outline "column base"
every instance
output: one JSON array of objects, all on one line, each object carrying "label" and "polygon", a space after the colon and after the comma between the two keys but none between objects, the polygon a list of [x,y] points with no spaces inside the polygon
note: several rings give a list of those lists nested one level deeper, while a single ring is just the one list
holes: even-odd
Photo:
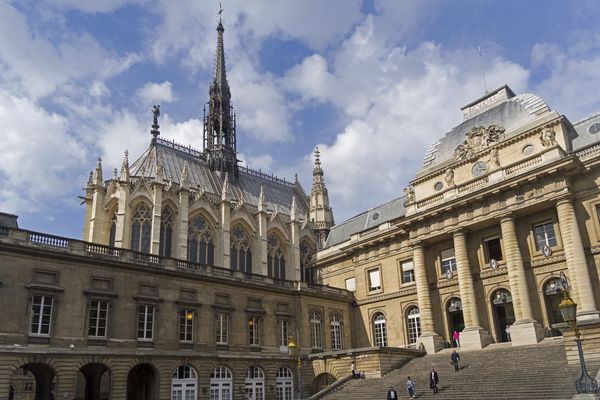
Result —
[{"label": "column base", "polygon": [[429,354],[433,354],[442,349],[444,344],[444,340],[441,336],[434,332],[426,332],[421,335],[417,341],[417,348],[423,348]]},{"label": "column base", "polygon": [[483,348],[492,343],[492,339],[488,332],[484,329],[480,327],[475,327],[471,328],[465,328],[460,334],[460,346],[462,350],[478,350]]},{"label": "column base", "polygon": [[512,345],[518,346],[525,345],[536,344],[544,338],[545,333],[543,328],[537,321],[533,320],[520,320],[522,321],[517,321],[512,325],[510,329],[510,333]]},{"label": "column base", "polygon": [[600,319],[600,312],[595,310],[591,311],[582,311],[577,313],[577,321],[594,321]]}]

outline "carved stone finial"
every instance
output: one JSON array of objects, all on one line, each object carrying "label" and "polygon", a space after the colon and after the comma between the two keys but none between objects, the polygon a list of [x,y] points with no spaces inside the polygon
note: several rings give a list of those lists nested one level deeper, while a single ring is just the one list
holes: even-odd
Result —
[{"label": "carved stone finial", "polygon": [[100,186],[104,183],[103,182],[102,161],[100,157],[99,157],[97,161],[96,167],[94,173],[93,171],[92,181],[95,185]]},{"label": "carved stone finial", "polygon": [[118,179],[118,170],[119,169],[115,168],[113,170],[113,179],[116,180]]},{"label": "carved stone finial", "polygon": [[129,181],[130,173],[129,169],[128,152],[129,151],[125,150],[121,168],[120,175],[120,181],[126,182]]},{"label": "carved stone finial", "polygon": [[266,212],[267,209],[266,204],[264,190],[263,186],[261,184],[260,191],[260,192],[258,200],[258,211],[261,212]]},{"label": "carved stone finial", "polygon": [[157,160],[156,163],[156,178],[155,178],[158,183],[162,183],[162,181],[164,177],[164,167],[161,154],[158,154]]},{"label": "carved stone finial", "polygon": [[94,181],[94,177],[93,179],[94,173],[93,171],[90,171],[89,174],[87,185],[88,188],[93,187]]},{"label": "carved stone finial", "polygon": [[444,178],[447,186],[450,187],[454,186],[455,185],[454,178],[454,171],[452,168],[448,168],[445,173],[445,174]]},{"label": "carved stone finial", "polygon": [[408,186],[404,188],[404,192],[406,197],[406,205],[414,203],[414,196],[415,196],[414,192],[414,188],[412,186]]},{"label": "carved stone finial", "polygon": [[556,135],[554,129],[550,127],[546,127],[541,131],[540,138],[541,142],[544,147],[549,147],[553,146],[557,144],[556,139]]},{"label": "carved stone finial", "polygon": [[225,174],[222,190],[221,197],[222,202],[223,201],[231,201],[233,197],[230,189],[229,180],[229,174],[227,171]]},{"label": "carved stone finial", "polygon": [[181,176],[180,186],[184,189],[189,189],[190,184],[188,174],[189,176],[189,170],[188,163],[186,160],[182,169]]}]

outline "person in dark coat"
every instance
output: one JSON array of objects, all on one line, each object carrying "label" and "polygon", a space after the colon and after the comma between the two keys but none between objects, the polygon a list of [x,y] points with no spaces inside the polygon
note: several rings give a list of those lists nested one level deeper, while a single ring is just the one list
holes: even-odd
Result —
[{"label": "person in dark coat", "polygon": [[439,382],[439,378],[438,374],[433,367],[429,375],[430,381],[430,387],[433,391],[434,395],[438,393],[438,388],[437,386]]},{"label": "person in dark coat", "polygon": [[459,365],[458,361],[460,360],[460,357],[458,353],[457,353],[455,349],[451,355],[451,362],[454,367],[455,372],[458,372],[459,370]]},{"label": "person in dark coat", "polygon": [[397,393],[393,387],[390,387],[390,389],[388,392],[387,396],[387,400],[398,400],[398,396]]}]

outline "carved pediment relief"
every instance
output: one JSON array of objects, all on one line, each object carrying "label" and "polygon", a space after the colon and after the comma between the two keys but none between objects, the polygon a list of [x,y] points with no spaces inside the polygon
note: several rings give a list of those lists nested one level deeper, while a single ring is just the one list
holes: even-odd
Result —
[{"label": "carved pediment relief", "polygon": [[474,127],[468,132],[467,132],[465,141],[456,147],[453,157],[457,160],[472,159],[477,152],[487,148],[494,144],[496,144],[504,138],[505,129],[496,125],[491,125],[487,127],[482,126]]}]

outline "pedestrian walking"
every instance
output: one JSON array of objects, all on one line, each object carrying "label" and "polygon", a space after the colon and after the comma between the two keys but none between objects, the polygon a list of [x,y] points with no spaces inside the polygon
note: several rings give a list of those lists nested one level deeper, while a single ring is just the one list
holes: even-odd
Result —
[{"label": "pedestrian walking", "polygon": [[414,381],[412,380],[410,376],[408,376],[406,384],[407,386],[407,391],[410,397],[410,399],[414,399],[416,396],[416,385]]},{"label": "pedestrian walking", "polygon": [[351,365],[351,371],[353,380],[354,379],[356,379],[356,371],[355,362],[353,361]]},{"label": "pedestrian walking", "polygon": [[438,393],[438,388],[437,386],[439,382],[439,378],[438,374],[433,367],[429,375],[430,381],[430,387],[435,395],[436,394]]},{"label": "pedestrian walking", "polygon": [[388,391],[387,400],[397,400],[398,398],[397,392],[395,391],[393,387],[390,387],[390,390]]},{"label": "pedestrian walking", "polygon": [[458,331],[456,329],[453,333],[453,339],[455,346],[456,347],[460,347],[460,335]]},{"label": "pedestrian walking", "polygon": [[457,353],[455,349],[451,355],[451,363],[454,367],[455,372],[458,372],[459,370],[459,363],[460,357],[458,353]]}]

